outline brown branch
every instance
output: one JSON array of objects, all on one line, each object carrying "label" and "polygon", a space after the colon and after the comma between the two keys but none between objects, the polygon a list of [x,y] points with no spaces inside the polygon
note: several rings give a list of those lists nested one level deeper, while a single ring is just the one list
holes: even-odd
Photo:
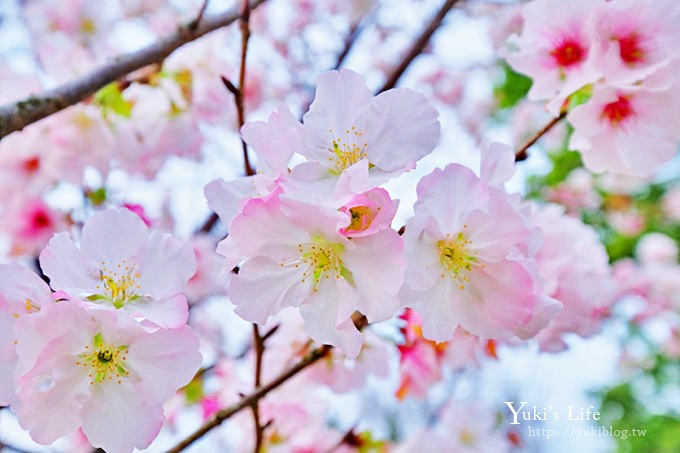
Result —
[{"label": "brown branch", "polygon": [[461,0],[446,0],[419,37],[413,44],[404,58],[379,90],[378,93],[388,90],[395,87],[398,81],[415,58],[423,52],[432,36],[438,28],[442,25],[443,21],[447,14],[454,5]]},{"label": "brown branch", "polygon": [[515,161],[517,162],[522,161],[528,158],[528,149],[533,145],[544,135],[563,119],[567,116],[567,110],[562,110],[560,115],[554,118],[542,128],[533,135],[515,154]]},{"label": "brown branch", "polygon": [[[175,32],[138,51],[117,56],[104,65],[77,79],[17,102],[0,106],[0,138],[25,127],[65,108],[83,101],[108,84],[113,82],[140,68],[162,61],[175,50],[185,44],[215,30],[231,24],[241,17],[241,12],[234,9],[208,17],[203,17],[194,25],[196,20],[180,26]],[[267,0],[251,0],[250,7],[255,8]]]},{"label": "brown branch", "polygon": [[243,398],[235,404],[219,411],[213,417],[213,418],[200,427],[193,433],[174,447],[167,451],[167,453],[179,453],[213,429],[237,413],[246,408],[254,405],[263,397],[309,366],[315,363],[328,355],[332,348],[327,344],[315,349],[308,354],[296,364],[281,374],[271,382],[261,387]]},{"label": "brown branch", "polygon": [[[253,345],[255,353],[255,370],[254,383],[255,391],[261,387],[262,361],[265,348],[263,339],[260,333],[258,325],[253,323]],[[254,419],[255,439],[254,453],[259,453],[262,447],[264,428],[261,423],[259,409],[259,403],[257,400],[251,407]]]},{"label": "brown branch", "polygon": [[[221,410],[211,419],[174,447],[165,453],[179,453],[213,429],[232,416],[244,409],[254,405],[271,391],[278,387],[303,370],[326,356],[332,351],[333,347],[329,345],[324,345],[313,350],[306,355],[298,362],[286,371],[281,374],[270,383],[258,388],[249,395],[242,395],[240,400],[232,406]],[[352,320],[356,328],[361,331],[369,325],[367,318],[359,312],[354,312],[352,316]],[[275,326],[263,335],[263,339],[271,336],[279,327]],[[263,429],[268,428],[269,422],[263,426]],[[308,344],[313,343],[310,338]],[[302,350],[307,349],[307,344]]]}]

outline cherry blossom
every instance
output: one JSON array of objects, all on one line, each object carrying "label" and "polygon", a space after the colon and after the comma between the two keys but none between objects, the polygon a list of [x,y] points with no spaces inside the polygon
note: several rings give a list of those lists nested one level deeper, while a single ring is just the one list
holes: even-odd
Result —
[{"label": "cherry blossom", "polygon": [[575,108],[569,113],[568,119],[575,129],[570,141],[571,148],[581,151],[584,163],[589,170],[596,172],[610,171],[637,176],[649,175],[661,165],[671,159],[675,154],[680,136],[672,119],[673,113],[679,104],[678,87],[674,86],[669,90],[658,90],[646,89],[643,85],[625,89],[599,85],[594,88],[592,98],[587,103]]},{"label": "cherry blossom", "polygon": [[124,208],[101,211],[92,217],[84,224],[79,248],[66,232],[57,233],[40,255],[40,263],[54,290],[62,290],[74,297],[83,298],[96,306],[125,310],[141,320],[145,319],[165,327],[176,327],[185,323],[187,319],[187,300],[181,292],[196,268],[196,260],[191,248],[168,234],[149,230],[143,221],[135,214]]},{"label": "cherry blossom", "polygon": [[485,184],[468,168],[451,163],[443,170],[437,169],[420,181],[417,188],[418,200],[414,206],[415,216],[407,223],[404,238],[408,269],[402,296],[403,304],[414,308],[423,318],[423,336],[436,341],[451,340],[456,326],[460,325],[473,334],[488,338],[505,339],[516,334],[532,320],[535,308],[540,305],[540,281],[531,261],[533,235],[537,234],[513,204],[510,197],[501,189]]},{"label": "cherry blossom", "polygon": [[563,337],[567,332],[573,332],[583,337],[592,336],[600,330],[602,321],[607,315],[615,295],[614,283],[608,263],[608,257],[594,230],[583,224],[576,218],[564,216],[561,207],[550,205],[536,210],[533,217],[543,232],[543,244],[535,258],[545,283],[545,292],[563,304],[563,309],[537,336],[540,346],[544,350],[556,351],[566,348]]},{"label": "cherry blossom", "polygon": [[370,322],[382,321],[392,316],[398,308],[397,294],[403,280],[404,265],[401,240],[394,230],[384,230],[366,237],[346,238],[338,230],[349,225],[349,216],[337,211],[282,198],[277,195],[264,199],[252,199],[244,207],[240,215],[234,219],[228,240],[244,261],[229,287],[229,295],[236,306],[236,313],[248,321],[264,324],[268,317],[288,306],[298,306],[305,321],[305,330],[317,341],[339,346],[350,357],[357,356],[362,340],[350,318],[356,309],[366,315]]},{"label": "cherry blossom", "polygon": [[[416,161],[430,153],[438,141],[440,129],[437,110],[431,107],[423,95],[412,90],[404,88],[390,90],[373,97],[361,75],[347,69],[323,73],[317,80],[317,91],[309,110],[304,116],[302,134],[304,147],[299,152],[311,162],[298,166],[293,172],[293,176],[309,180],[337,177],[361,161],[368,161],[368,175],[375,177],[375,182],[383,182],[390,178],[413,168]],[[371,188],[367,180],[359,191]]]},{"label": "cherry blossom", "polygon": [[66,223],[62,214],[54,210],[37,197],[22,198],[16,197],[9,203],[0,224],[3,231],[9,235],[12,241],[11,255],[19,256],[29,253],[38,253],[46,244],[51,236],[57,231],[65,229]]},{"label": "cherry blossom", "polygon": [[[123,311],[91,310],[76,301],[63,301],[42,310],[38,315],[21,317],[15,329],[22,373],[17,378],[18,401],[14,406],[21,424],[38,443],[49,444],[81,427],[91,444],[111,452],[126,452],[147,447],[156,436],[163,422],[163,402],[191,379],[201,363],[197,337],[188,326],[148,331]],[[46,406],[55,409],[46,411]]]},{"label": "cherry blossom", "polygon": [[349,237],[361,237],[376,233],[389,228],[398,206],[398,201],[392,200],[386,190],[379,188],[375,188],[361,194],[356,195],[338,210],[351,215],[351,220],[349,225],[339,230],[343,235]]},{"label": "cherry blossom", "polygon": [[1,264],[0,269],[0,405],[8,405],[13,403],[15,399],[14,375],[18,357],[16,353],[16,336],[13,328],[16,322],[20,318],[37,312],[42,308],[52,303],[49,287],[34,273],[28,269],[18,264]]},{"label": "cherry blossom", "polygon": [[459,453],[490,453],[510,451],[510,442],[494,424],[494,414],[490,409],[479,404],[466,402],[452,401],[443,408],[439,423],[434,427],[422,430],[394,451],[401,453],[415,451],[425,445],[433,451],[449,451]]},{"label": "cherry blossom", "polygon": [[669,64],[672,59],[677,59],[675,50],[680,40],[680,36],[675,25],[680,15],[680,8],[676,2],[664,0],[653,2],[649,0],[618,0],[614,2],[607,2],[593,9],[593,26],[596,38],[593,53],[607,83],[615,85],[633,84],[642,80]]},{"label": "cherry blossom", "polygon": [[249,122],[244,125],[241,132],[244,140],[251,146],[257,158],[258,173],[251,177],[228,181],[221,179],[214,180],[205,187],[204,191],[209,207],[219,215],[222,222],[228,226],[249,198],[263,197],[279,189],[280,183],[289,173],[288,164],[294,153],[302,147],[300,134],[301,124],[295,119],[287,106],[282,104],[271,114],[266,122],[260,121]]},{"label": "cherry blossom", "polygon": [[533,82],[529,95],[530,99],[541,100],[557,99],[555,111],[559,109],[562,100],[585,85],[593,82],[600,78],[600,72],[596,64],[592,50],[594,39],[590,24],[594,10],[603,0],[577,0],[566,3],[560,0],[536,0],[525,5],[523,9],[524,25],[522,33],[513,43],[518,48],[516,52],[510,52],[507,56],[508,62],[518,71],[530,76]]}]

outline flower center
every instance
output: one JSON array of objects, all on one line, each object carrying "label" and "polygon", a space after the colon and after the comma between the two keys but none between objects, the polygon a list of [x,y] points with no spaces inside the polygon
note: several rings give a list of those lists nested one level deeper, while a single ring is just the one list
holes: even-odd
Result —
[{"label": "flower center", "polygon": [[317,293],[320,282],[325,279],[335,278],[336,279],[344,278],[354,285],[353,277],[351,273],[343,264],[341,254],[344,249],[344,245],[337,243],[330,243],[325,238],[319,237],[312,237],[313,242],[297,245],[299,254],[299,258],[287,262],[283,260],[280,264],[281,267],[289,266],[293,265],[296,269],[302,266],[303,270],[300,282],[305,283],[311,278],[313,282],[313,291]]},{"label": "flower center", "polygon": [[97,333],[93,339],[92,346],[86,345],[85,352],[78,355],[77,366],[82,366],[88,369],[88,378],[90,378],[90,385],[97,383],[101,383],[106,380],[113,381],[115,378],[118,384],[122,384],[122,378],[129,375],[125,361],[127,360],[128,346],[113,346],[105,342],[101,333]]},{"label": "flower center", "polygon": [[440,240],[436,243],[439,253],[440,262],[446,271],[441,274],[441,278],[445,278],[447,274],[457,281],[461,290],[465,289],[465,284],[471,282],[467,275],[472,268],[472,265],[477,263],[476,252],[471,252],[470,247],[472,242],[467,239],[463,232],[459,232],[454,238],[448,233],[445,238]]},{"label": "flower center", "polygon": [[22,165],[24,170],[28,173],[31,174],[36,172],[40,167],[40,158],[36,156],[27,159],[23,161]]},{"label": "flower center", "polygon": [[634,110],[628,98],[623,96],[618,96],[618,100],[605,105],[602,110],[601,115],[602,119],[607,120],[613,126],[617,126],[635,114]]},{"label": "flower center", "polygon": [[135,293],[141,288],[137,281],[140,276],[136,269],[137,263],[127,263],[124,258],[121,263],[117,264],[113,269],[108,268],[105,261],[102,261],[99,276],[100,284],[96,285],[96,290],[103,290],[104,294],[95,294],[87,298],[92,301],[103,300],[109,301],[116,308],[122,308],[126,303],[136,301],[142,297]]},{"label": "flower center", "polygon": [[561,67],[569,67],[578,63],[584,60],[587,53],[586,49],[576,40],[572,38],[566,38],[559,43],[550,53],[557,65]]},{"label": "flower center", "polygon": [[474,444],[475,439],[473,434],[468,430],[466,429],[462,429],[459,435],[460,443],[466,446],[473,446]]},{"label": "flower center", "polygon": [[84,34],[88,35],[92,35],[94,34],[96,30],[96,26],[93,20],[88,18],[83,18],[83,19],[80,24],[80,31]]},{"label": "flower center", "polygon": [[[33,303],[30,298],[26,298],[24,302],[25,312],[27,314],[35,313],[36,312],[40,310],[40,306],[33,304]],[[16,312],[11,315],[15,318],[19,318],[20,314]]]},{"label": "flower center", "polygon": [[623,37],[612,37],[612,40],[618,41],[619,45],[621,59],[629,66],[634,66],[645,61],[645,52],[641,45],[641,41],[640,37],[637,33],[633,32]]},{"label": "flower center", "polygon": [[356,206],[349,209],[351,220],[349,225],[345,229],[345,231],[354,232],[358,232],[363,231],[370,227],[371,224],[378,213],[378,210],[372,210],[367,206]]},{"label": "flower center", "polygon": [[[343,171],[363,159],[367,158],[367,143],[356,143],[362,140],[363,133],[356,130],[355,125],[345,131],[345,140],[339,137],[332,139],[332,146],[327,150],[332,154],[327,158],[332,165],[330,172],[331,174],[338,175]],[[333,137],[336,134],[331,130],[329,131]]]}]

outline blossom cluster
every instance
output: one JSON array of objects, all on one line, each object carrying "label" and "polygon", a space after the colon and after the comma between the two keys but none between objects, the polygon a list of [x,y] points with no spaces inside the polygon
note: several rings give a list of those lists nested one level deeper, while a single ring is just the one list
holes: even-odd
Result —
[{"label": "blossom cluster", "polygon": [[606,171],[639,176],[648,176],[675,155],[680,139],[680,134],[673,118],[680,104],[680,84],[677,49],[680,37],[676,24],[680,16],[680,5],[672,0],[627,0],[605,1],[578,0],[567,2],[556,0],[536,0],[525,5],[523,9],[524,26],[520,36],[510,42],[513,48],[507,54],[507,61],[518,71],[532,78],[529,99],[548,101],[548,110],[555,114],[569,110],[567,119],[574,129],[569,144],[570,148],[581,152],[585,166],[594,173]]},{"label": "blossom cluster", "polygon": [[[671,321],[666,354],[680,357],[677,247],[671,238],[653,233],[641,239],[635,260],[619,261],[612,272],[599,232],[576,216],[582,208],[623,207],[605,212],[604,227],[631,237],[644,233],[648,220],[626,197],[609,195],[593,172],[608,171],[646,177],[674,155],[680,137],[672,121],[679,104],[676,21],[680,8],[673,0],[536,0],[522,5],[524,28],[506,56],[512,68],[533,78],[530,99],[547,101],[550,113],[565,116],[574,132],[556,130],[580,153],[588,170],[577,168],[557,186],[541,187],[541,196],[566,206],[529,202],[505,188],[515,172],[514,153],[501,143],[483,146],[479,170],[448,160],[412,186],[418,196],[409,219],[396,223],[407,211],[387,184],[421,165],[437,147],[445,123],[430,99],[459,114],[462,126],[479,135],[494,103],[471,102],[468,72],[425,63],[419,79],[425,94],[401,87],[374,95],[361,75],[346,69],[321,73],[312,99],[313,47],[299,41],[311,28],[315,37],[340,23],[355,31],[374,26],[377,32],[361,38],[377,48],[397,26],[372,13],[380,2],[290,0],[296,13],[280,19],[275,2],[270,15],[252,15],[255,47],[279,66],[271,79],[256,52],[249,53],[248,82],[239,96],[252,118],[283,99],[266,121],[247,122],[239,132],[257,161],[257,174],[229,181],[242,162],[233,163],[220,142],[220,158],[230,170],[204,188],[209,208],[218,214],[228,234],[216,247],[211,222],[186,243],[148,227],[176,226],[185,220],[166,212],[152,222],[142,206],[115,201],[108,191],[121,172],[149,183],[159,176],[171,157],[195,160],[210,154],[208,142],[237,120],[232,94],[221,81],[237,72],[235,59],[223,58],[229,30],[187,45],[163,61],[100,89],[92,98],[7,137],[0,143],[1,233],[10,238],[9,256],[39,256],[40,276],[17,264],[0,264],[0,406],[9,406],[34,441],[48,445],[67,434],[107,451],[125,452],[148,447],[163,427],[177,428],[187,413],[208,419],[253,390],[252,368],[257,369],[255,383],[271,382],[312,351],[316,342],[335,346],[326,356],[257,402],[257,428],[247,410],[237,414],[216,440],[239,450],[253,450],[255,430],[268,451],[355,451],[349,447],[417,451],[423,444],[437,451],[506,451],[520,442],[492,420],[499,415],[479,404],[435,403],[425,426],[400,446],[352,429],[364,421],[358,414],[352,424],[328,422],[337,399],[380,379],[399,400],[430,397],[432,388],[452,371],[477,368],[533,338],[542,353],[566,350],[570,336],[591,337],[614,312],[613,302],[632,295],[644,299],[644,309],[634,315],[635,324],[661,318]],[[175,30],[177,2],[114,0],[101,10],[82,0],[40,0],[24,7],[37,58],[55,81],[66,80],[116,50],[110,37],[122,22],[145,18],[153,36]],[[48,199],[63,183],[74,185],[86,210],[117,204],[126,208],[101,210],[78,228],[79,207],[62,213]],[[259,324],[266,349],[241,345],[234,324],[249,329]],[[38,92],[39,82],[0,67],[0,75],[20,91]],[[677,195],[669,192],[663,203],[667,215],[679,219]],[[389,63],[375,50],[371,68],[382,73]],[[199,339],[192,329],[198,330],[207,368],[200,371]],[[300,120],[291,102],[310,106]],[[333,16],[333,26],[307,28]],[[614,176],[608,184],[624,186],[631,181]],[[222,169],[217,168],[203,173],[202,184]],[[433,41],[430,59],[441,58]],[[353,408],[360,413],[370,398]]]},{"label": "blossom cluster", "polygon": [[[597,271],[577,253],[607,256],[590,229],[575,219],[565,219],[562,227],[560,210],[546,208],[551,214],[543,214],[503,188],[514,172],[514,153],[504,145],[494,144],[484,149],[479,176],[459,163],[435,170],[418,182],[414,215],[399,232],[391,226],[398,204],[380,184],[409,170],[436,145],[439,133],[437,114],[422,94],[401,87],[373,96],[360,75],[345,69],[320,75],[314,100],[301,123],[282,105],[264,122],[247,123],[242,130],[243,137],[257,155],[259,170],[257,175],[232,181],[216,180],[205,187],[209,206],[218,213],[230,235],[217,246],[234,270],[227,292],[241,318],[263,325],[280,312],[295,307],[304,320],[304,330],[316,341],[337,346],[351,359],[362,352],[363,338],[352,318],[363,314],[370,324],[390,319],[402,308],[412,307],[420,318],[417,337],[400,348],[404,365],[413,356],[422,366],[422,352],[433,346],[437,357],[453,339],[461,352],[457,338],[469,337],[472,350],[483,349],[490,342],[531,338],[551,324],[551,343],[561,345],[561,335],[573,331],[585,336],[596,332],[602,310],[614,300],[607,290],[610,280],[607,260],[596,263]],[[559,232],[570,227],[585,235],[574,255],[560,255],[564,239]],[[593,275],[592,295],[579,290],[577,267],[582,260],[583,274]],[[422,386],[437,372],[438,360],[432,360],[429,368],[417,367]],[[419,384],[405,375],[406,387],[417,388]],[[593,324],[594,330],[578,322],[582,318]],[[542,219],[553,214],[556,223]]]},{"label": "blossom cluster", "polygon": [[187,325],[188,306],[182,290],[196,268],[193,249],[168,234],[149,230],[140,217],[125,208],[104,210],[92,216],[83,227],[78,245],[66,231],[54,235],[40,256],[40,266],[52,289],[34,272],[18,264],[0,264],[0,405],[10,405],[16,413],[22,427],[39,443],[48,444],[79,429],[92,445],[110,452],[126,452],[147,447],[156,436],[163,423],[163,403],[194,376],[202,362],[197,335]]}]

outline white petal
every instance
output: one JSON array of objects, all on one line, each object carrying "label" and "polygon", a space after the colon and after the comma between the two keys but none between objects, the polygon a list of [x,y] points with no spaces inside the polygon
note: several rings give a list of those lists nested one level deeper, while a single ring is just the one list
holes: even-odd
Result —
[{"label": "white petal", "polygon": [[83,256],[98,263],[104,261],[110,266],[114,266],[123,260],[135,257],[138,252],[146,243],[148,230],[141,218],[126,208],[104,210],[91,217],[85,224],[83,228],[81,242],[81,249]]}]

